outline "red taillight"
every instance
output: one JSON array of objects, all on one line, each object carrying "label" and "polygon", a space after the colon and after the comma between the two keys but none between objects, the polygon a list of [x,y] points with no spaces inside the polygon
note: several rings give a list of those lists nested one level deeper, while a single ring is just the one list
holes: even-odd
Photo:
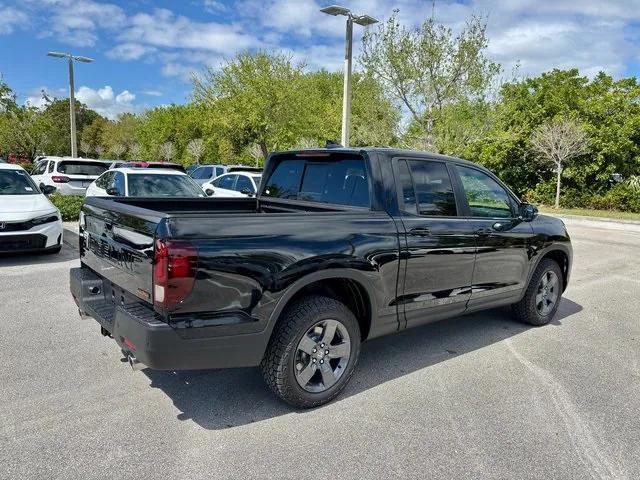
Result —
[{"label": "red taillight", "polygon": [[153,275],[154,285],[153,293],[155,307],[162,310],[172,310],[190,294],[194,284],[198,258],[196,249],[189,241],[173,240],[157,240],[155,246]]},{"label": "red taillight", "polygon": [[52,181],[55,183],[68,183],[70,180],[70,178],[66,176],[52,176]]}]

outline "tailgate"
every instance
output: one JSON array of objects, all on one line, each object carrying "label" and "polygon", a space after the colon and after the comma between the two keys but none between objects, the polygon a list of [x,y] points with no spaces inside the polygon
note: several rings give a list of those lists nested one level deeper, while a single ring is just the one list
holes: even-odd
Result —
[{"label": "tailgate", "polygon": [[[81,262],[103,277],[122,289],[127,291],[145,301],[152,303],[152,266],[154,251],[154,235],[161,218],[146,214],[150,211],[134,207],[118,205],[115,201],[92,198],[83,206],[84,222],[80,229],[81,244],[80,248]],[[142,214],[136,211],[148,212]]]}]

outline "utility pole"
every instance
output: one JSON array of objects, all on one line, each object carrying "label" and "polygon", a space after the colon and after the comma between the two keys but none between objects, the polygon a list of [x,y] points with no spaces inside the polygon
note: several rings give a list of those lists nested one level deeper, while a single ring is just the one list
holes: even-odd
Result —
[{"label": "utility pole", "polygon": [[71,139],[71,157],[76,158],[77,154],[76,122],[75,117],[75,97],[74,74],[73,64],[74,60],[85,63],[89,63],[93,62],[93,59],[86,57],[73,55],[69,53],[65,53],[52,51],[46,55],[53,57],[60,58],[68,58],[69,86],[70,119]]}]

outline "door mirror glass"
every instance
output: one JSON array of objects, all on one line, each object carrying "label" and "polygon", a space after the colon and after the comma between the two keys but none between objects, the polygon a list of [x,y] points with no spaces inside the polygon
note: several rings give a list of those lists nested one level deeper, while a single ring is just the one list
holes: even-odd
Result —
[{"label": "door mirror glass", "polygon": [[213,189],[209,188],[208,187],[205,191],[206,195],[209,196],[213,196],[215,192]]},{"label": "door mirror glass", "polygon": [[532,221],[538,213],[537,207],[531,204],[527,203],[522,203],[519,207],[519,215],[522,220],[527,221]]}]

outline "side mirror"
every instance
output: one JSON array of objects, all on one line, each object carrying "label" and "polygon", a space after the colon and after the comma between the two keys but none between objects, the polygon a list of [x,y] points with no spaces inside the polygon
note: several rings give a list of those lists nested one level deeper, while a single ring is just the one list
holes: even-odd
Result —
[{"label": "side mirror", "polygon": [[56,187],[49,185],[42,185],[40,186],[41,192],[45,195],[49,195],[53,194],[56,190]]},{"label": "side mirror", "polygon": [[208,187],[205,191],[206,195],[209,196],[213,196],[215,192],[213,189],[209,188]]},{"label": "side mirror", "polygon": [[108,189],[107,187],[106,193],[111,196],[119,196],[119,191],[114,187],[109,187]]},{"label": "side mirror", "polygon": [[248,188],[244,188],[240,190],[240,193],[251,197],[254,195]]},{"label": "side mirror", "polygon": [[519,217],[524,221],[530,222],[535,218],[538,213],[538,210],[536,206],[528,203],[522,203],[519,207]]}]

